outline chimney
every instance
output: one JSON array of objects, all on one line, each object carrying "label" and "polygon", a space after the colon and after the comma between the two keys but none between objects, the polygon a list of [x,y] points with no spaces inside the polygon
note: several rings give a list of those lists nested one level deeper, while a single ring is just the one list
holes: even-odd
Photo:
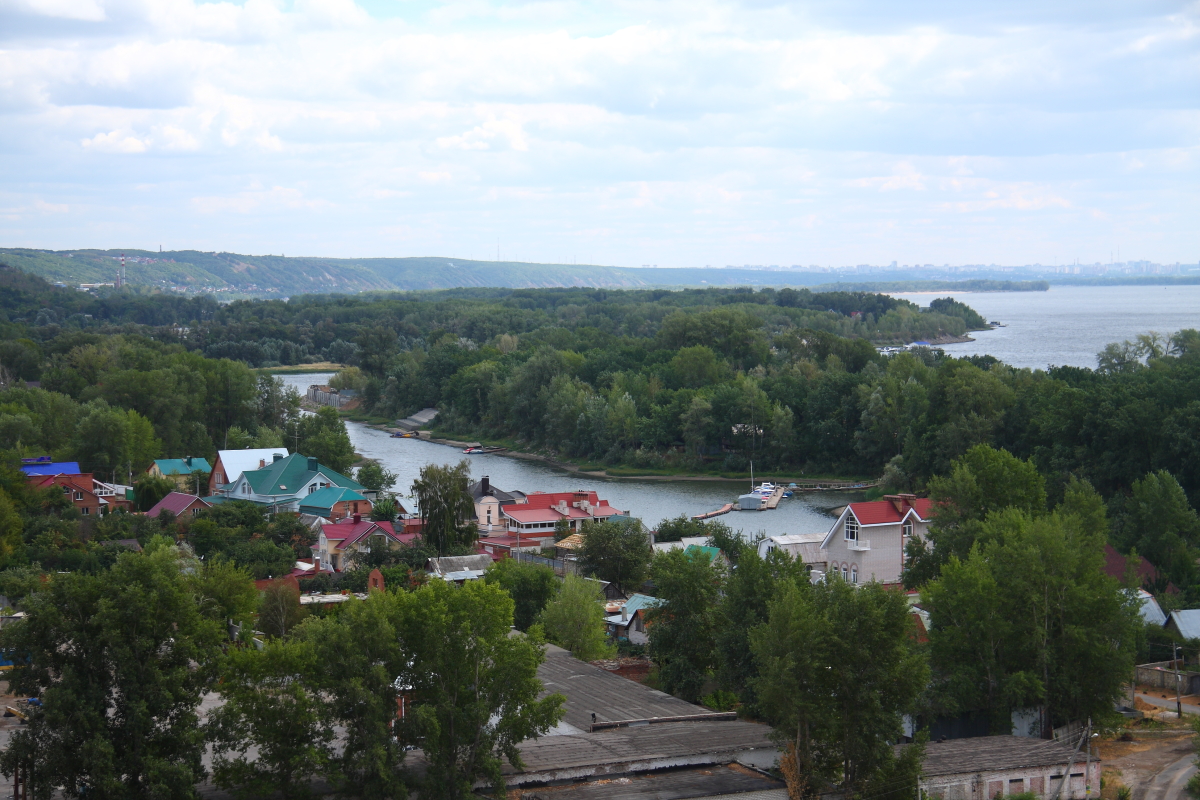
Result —
[{"label": "chimney", "polygon": [[361,514],[355,513],[352,518],[354,523],[357,524],[361,522]]},{"label": "chimney", "polygon": [[279,461],[283,459],[283,455],[279,453],[274,453],[273,456],[273,463]]},{"label": "chimney", "polygon": [[264,468],[266,463],[265,459],[260,459],[259,462],[259,468]]},{"label": "chimney", "polygon": [[317,458],[313,457],[308,457],[307,462],[308,470],[314,472],[318,470],[318,462]]},{"label": "chimney", "polygon": [[490,481],[489,476],[484,475],[481,480],[481,494],[485,496],[490,494]]},{"label": "chimney", "polygon": [[622,618],[622,621],[627,622],[629,618],[627,604],[622,606],[621,614]]}]

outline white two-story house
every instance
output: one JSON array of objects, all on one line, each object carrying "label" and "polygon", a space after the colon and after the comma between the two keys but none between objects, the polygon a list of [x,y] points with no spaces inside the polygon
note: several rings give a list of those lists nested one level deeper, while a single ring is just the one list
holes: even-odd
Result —
[{"label": "white two-story house", "polygon": [[827,572],[835,572],[852,584],[874,581],[883,584],[899,584],[904,567],[905,547],[911,537],[926,538],[933,501],[908,494],[888,495],[880,501],[851,503],[842,512],[821,543],[821,549]]}]

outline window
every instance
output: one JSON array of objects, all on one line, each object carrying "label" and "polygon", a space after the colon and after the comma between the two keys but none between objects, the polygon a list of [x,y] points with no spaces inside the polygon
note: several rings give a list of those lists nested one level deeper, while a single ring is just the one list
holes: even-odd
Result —
[{"label": "window", "polygon": [[308,486],[308,494],[311,494],[315,492],[317,488],[315,483]]},{"label": "window", "polygon": [[847,567],[843,564],[841,567],[841,575],[843,580],[847,579],[848,575]]},{"label": "window", "polygon": [[78,501],[82,501],[84,499],[83,494],[82,492],[78,491],[77,490],[74,494],[74,500]]},{"label": "window", "polygon": [[857,566],[852,566],[850,572],[850,581],[853,585],[858,583],[858,573]]},{"label": "window", "polygon": [[193,517],[197,517],[201,510],[199,507],[196,507],[191,509],[191,513]]},{"label": "window", "polygon": [[857,541],[859,532],[859,523],[852,513],[848,513],[844,527],[844,538],[848,541]]},{"label": "window", "polygon": [[912,538],[913,534],[913,524],[911,520],[906,520],[902,526],[902,535],[904,539]]},{"label": "window", "polygon": [[89,508],[85,506],[80,508],[80,513],[83,515],[89,515],[90,513],[90,508]]}]

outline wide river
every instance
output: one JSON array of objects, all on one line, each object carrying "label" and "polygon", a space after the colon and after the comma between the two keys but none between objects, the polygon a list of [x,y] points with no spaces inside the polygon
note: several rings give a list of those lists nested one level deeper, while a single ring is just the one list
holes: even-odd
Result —
[{"label": "wide river", "polygon": [[[957,355],[988,353],[1014,366],[1040,368],[1050,365],[1096,366],[1096,354],[1109,342],[1125,340],[1153,330],[1166,335],[1183,328],[1200,328],[1200,286],[1074,287],[1061,285],[1046,292],[1012,293],[939,293],[935,296],[953,296],[1007,327],[972,334],[977,341],[944,347],[947,352]],[[670,481],[585,477],[541,462],[500,455],[464,455],[455,448],[411,439],[392,439],[385,433],[354,422],[346,423],[355,450],[399,475],[396,489],[406,496],[421,467],[429,463],[454,463],[464,458],[469,461],[474,479],[486,475],[498,488],[528,492],[589,489],[652,526],[663,519],[715,510],[749,488],[749,484],[724,481]],[[718,519],[745,533],[764,532],[770,534],[825,532],[832,524],[831,510],[863,496],[859,493],[834,492],[800,495],[784,500],[776,511],[732,513]],[[303,394],[310,384],[327,382],[329,374],[281,375]],[[901,295],[926,306],[932,295]]]},{"label": "wide river", "polygon": [[943,346],[946,353],[954,355],[989,354],[1012,366],[1044,369],[1048,366],[1075,366],[1096,368],[1096,355],[1109,343],[1135,339],[1137,335],[1154,331],[1166,336],[1186,328],[1200,329],[1200,285],[1166,286],[1052,286],[1048,292],[896,294],[921,305],[926,305],[935,297],[950,296],[972,307],[988,320],[1001,322],[1005,327],[970,334],[977,341]]}]

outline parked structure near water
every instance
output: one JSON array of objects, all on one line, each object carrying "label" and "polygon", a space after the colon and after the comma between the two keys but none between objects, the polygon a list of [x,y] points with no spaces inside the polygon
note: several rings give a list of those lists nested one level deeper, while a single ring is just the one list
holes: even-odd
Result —
[{"label": "parked structure near water", "polygon": [[338,409],[347,408],[358,401],[358,394],[355,390],[345,389],[338,390],[325,385],[310,385],[305,398],[311,403],[318,405],[330,406]]}]

